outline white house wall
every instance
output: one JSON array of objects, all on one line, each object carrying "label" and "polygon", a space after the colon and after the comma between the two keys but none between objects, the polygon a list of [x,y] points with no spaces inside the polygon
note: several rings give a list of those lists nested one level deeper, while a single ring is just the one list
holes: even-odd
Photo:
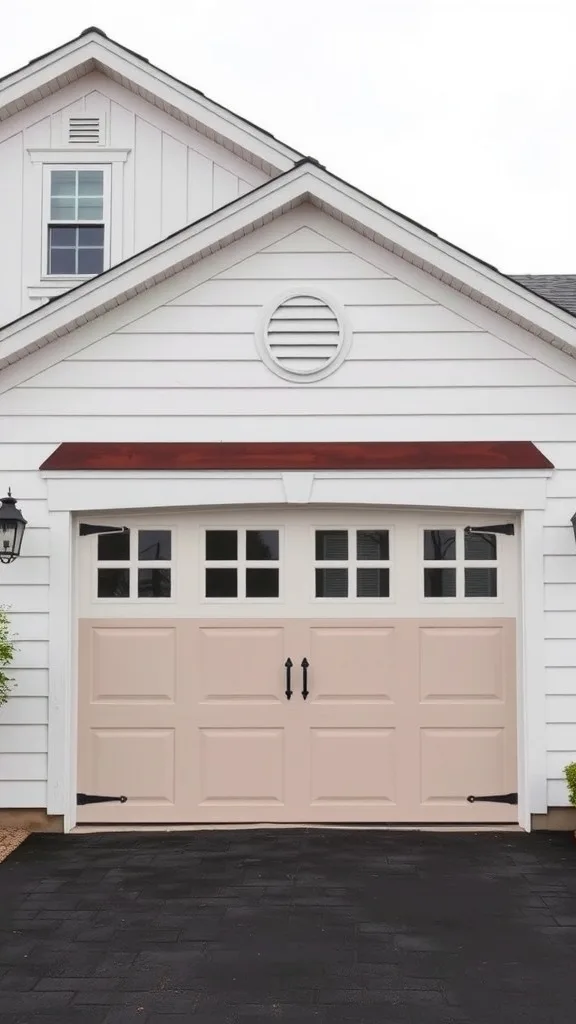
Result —
[{"label": "white house wall", "polygon": [[263,172],[100,73],[93,73],[0,124],[0,223],[3,229],[0,238],[0,325],[8,322],[69,287],[46,279],[42,266],[42,165],[50,160],[74,163],[78,150],[65,142],[67,117],[84,114],[102,117],[106,133],[106,147],[93,147],[93,163],[112,164],[112,195],[111,258],[115,264],[268,180]]},{"label": "white house wall", "polygon": [[[545,520],[546,695],[549,805],[567,803],[561,768],[576,752],[576,549],[569,519],[576,509],[576,361],[561,353],[310,207],[301,207],[100,319],[101,339],[94,341],[94,324],[30,356],[3,377],[13,385],[0,397],[0,489],[11,485],[29,521],[22,558],[0,573],[0,603],[10,604],[19,642],[15,674],[19,686],[0,718],[0,749],[14,755],[0,762],[0,800],[7,806],[43,805],[46,792],[46,761],[49,535],[45,485],[36,468],[62,441],[533,440],[558,468],[551,478]],[[340,303],[354,335],[349,356],[337,372],[313,384],[294,384],[272,374],[260,360],[255,342],[265,305],[298,287]]]}]

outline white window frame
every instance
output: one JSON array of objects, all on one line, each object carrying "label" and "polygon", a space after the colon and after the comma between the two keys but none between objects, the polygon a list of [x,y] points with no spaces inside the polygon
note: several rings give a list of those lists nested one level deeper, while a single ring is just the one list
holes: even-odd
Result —
[{"label": "white window frame", "polygon": [[[420,596],[421,600],[427,604],[449,605],[454,604],[496,604],[504,602],[502,571],[502,547],[497,534],[494,535],[496,543],[496,559],[465,559],[465,538],[463,526],[447,523],[441,526],[422,526],[419,530]],[[496,570],[496,596],[465,596],[465,568],[492,568]],[[456,594],[452,597],[433,597],[425,595],[425,568],[454,569],[456,576]],[[451,559],[425,559],[424,554],[425,533],[430,531],[453,531],[455,535],[455,557]]]},{"label": "white window frame", "polygon": [[[175,556],[176,530],[173,525],[157,524],[130,525],[130,556],[128,560],[98,560],[98,534],[94,538],[92,565],[92,599],[95,605],[105,605],[114,604],[119,606],[148,604],[155,606],[176,603],[175,584]],[[138,554],[139,535],[141,531],[167,532],[171,533],[171,560],[147,560],[139,559]],[[138,570],[150,568],[163,569],[170,569],[170,597],[138,597]],[[98,592],[99,569],[113,569],[127,569],[129,573],[129,593],[127,597],[99,597]]]},{"label": "white window frame", "polygon": [[[50,225],[55,223],[50,216],[51,210],[51,175],[53,171],[101,171],[103,175],[103,218],[104,232],[103,273],[111,266],[110,249],[111,223],[111,165],[107,163],[72,163],[47,164],[43,165],[42,231],[42,268],[41,277],[42,281],[77,284],[99,275],[62,275],[49,273],[49,255],[48,238]],[[69,223],[82,226],[83,221],[67,222],[62,221],[62,225]],[[89,226],[92,222],[87,221],[85,226]]]},{"label": "white window frame", "polygon": [[[394,528],[392,524],[375,524],[356,526],[344,525],[314,525],[311,531],[311,564],[313,569],[312,582],[312,599],[314,603],[331,605],[347,603],[356,605],[361,604],[389,604],[394,602]],[[316,572],[317,568],[346,568],[348,572],[348,595],[344,597],[316,597]],[[344,560],[317,560],[316,555],[316,533],[321,531],[333,532],[335,531],[346,532],[348,536],[348,558]],[[389,577],[389,595],[380,597],[357,597],[357,572],[358,568],[388,569]],[[384,531],[388,532],[389,550],[389,560],[358,560],[357,555],[357,532],[369,532]]]},{"label": "white window frame", "polygon": [[[280,525],[256,525],[240,526],[214,524],[201,529],[200,578],[200,603],[213,604],[236,605],[243,602],[253,605],[270,603],[281,604],[284,599],[283,591],[284,581],[284,531]],[[250,560],[246,558],[246,533],[251,532],[272,532],[278,532],[279,550],[278,560]],[[274,597],[247,597],[246,592],[246,572],[248,568],[278,569],[278,595]],[[225,560],[206,559],[206,542],[207,532],[229,531],[237,533],[237,559]],[[235,569],[237,573],[237,595],[233,597],[207,597],[206,592],[206,569]]]}]

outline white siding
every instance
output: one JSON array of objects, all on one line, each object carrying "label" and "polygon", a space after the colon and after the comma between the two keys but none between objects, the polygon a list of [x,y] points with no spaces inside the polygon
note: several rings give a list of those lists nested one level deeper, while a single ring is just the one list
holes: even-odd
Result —
[{"label": "white siding", "polygon": [[[0,749],[37,755],[45,754],[47,637],[48,523],[37,466],[60,441],[313,440],[533,440],[558,467],[549,484],[545,537],[546,676],[549,796],[556,803],[567,802],[561,767],[576,754],[576,547],[569,521],[576,508],[576,362],[488,312],[310,208],[302,208],[267,226],[261,252],[256,234],[239,242],[201,265],[114,313],[116,330],[57,362],[58,342],[53,344],[52,364],[38,372],[31,355],[29,377],[0,397],[0,436],[9,439],[1,454],[0,488],[12,483],[30,521],[23,557],[5,572],[0,601],[12,604],[21,641],[16,670],[23,687],[0,715]],[[315,384],[301,385],[278,378],[261,363],[254,339],[266,304],[302,286],[310,295],[318,291],[342,305],[354,334],[350,354],[336,373]],[[183,177],[177,158],[172,173],[175,191],[183,195]],[[19,798],[37,799],[38,789],[19,789]],[[21,786],[34,787],[42,782],[21,774]],[[36,758],[30,771],[39,772],[43,762]],[[0,780],[0,800],[8,783]]]},{"label": "white siding", "polygon": [[106,152],[128,150],[120,162],[112,164],[112,206],[111,245],[112,261],[117,263],[267,180],[264,173],[97,72],[81,79],[0,125],[0,281],[0,324],[7,323],[63,289],[43,279],[42,254],[42,163],[32,160],[29,150],[63,151],[61,162],[74,164],[74,150],[66,141],[67,117],[87,113],[103,118],[107,146],[94,148],[94,163],[108,163],[115,158]]}]

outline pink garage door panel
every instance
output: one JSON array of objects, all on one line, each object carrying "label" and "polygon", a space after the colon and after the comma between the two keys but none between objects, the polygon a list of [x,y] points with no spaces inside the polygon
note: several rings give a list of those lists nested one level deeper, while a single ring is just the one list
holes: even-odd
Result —
[{"label": "pink garage door panel", "polygon": [[185,749],[191,728],[189,711],[190,695],[187,680],[191,655],[189,631],[176,620],[108,620],[80,621],[79,642],[79,686],[78,791],[95,795],[128,796],[128,804],[104,803],[77,808],[79,821],[169,822],[181,820],[182,806],[189,788]]},{"label": "pink garage door panel", "polygon": [[[83,620],[80,626],[79,791],[129,797],[127,804],[94,804],[79,810],[83,821],[167,822],[348,821],[460,822],[516,820],[516,807],[497,803],[468,803],[465,797],[516,791],[515,698],[515,619],[260,619],[247,619],[155,619]],[[302,658],[308,659],[308,699],[302,699]],[[286,659],[292,659],[292,698],[286,700]]]}]

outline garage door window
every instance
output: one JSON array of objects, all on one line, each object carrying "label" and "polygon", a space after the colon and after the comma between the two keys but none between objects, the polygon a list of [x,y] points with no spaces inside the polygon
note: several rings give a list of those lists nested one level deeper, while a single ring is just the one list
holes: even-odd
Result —
[{"label": "garage door window", "polygon": [[170,598],[172,589],[172,535],[170,530],[141,529],[114,534],[100,534],[97,539],[97,595],[98,599],[153,600]]},{"label": "garage door window", "polygon": [[257,599],[278,599],[280,595],[280,534],[278,530],[232,530],[207,530],[205,534],[205,597],[212,600]]},{"label": "garage door window", "polygon": [[315,531],[315,597],[321,599],[371,599],[388,598],[390,594],[390,538],[388,530],[371,530],[321,529]]},{"label": "garage door window", "polygon": [[475,599],[498,598],[497,535],[466,534],[464,529],[436,529],[423,531],[423,581],[425,598],[456,599]]}]

